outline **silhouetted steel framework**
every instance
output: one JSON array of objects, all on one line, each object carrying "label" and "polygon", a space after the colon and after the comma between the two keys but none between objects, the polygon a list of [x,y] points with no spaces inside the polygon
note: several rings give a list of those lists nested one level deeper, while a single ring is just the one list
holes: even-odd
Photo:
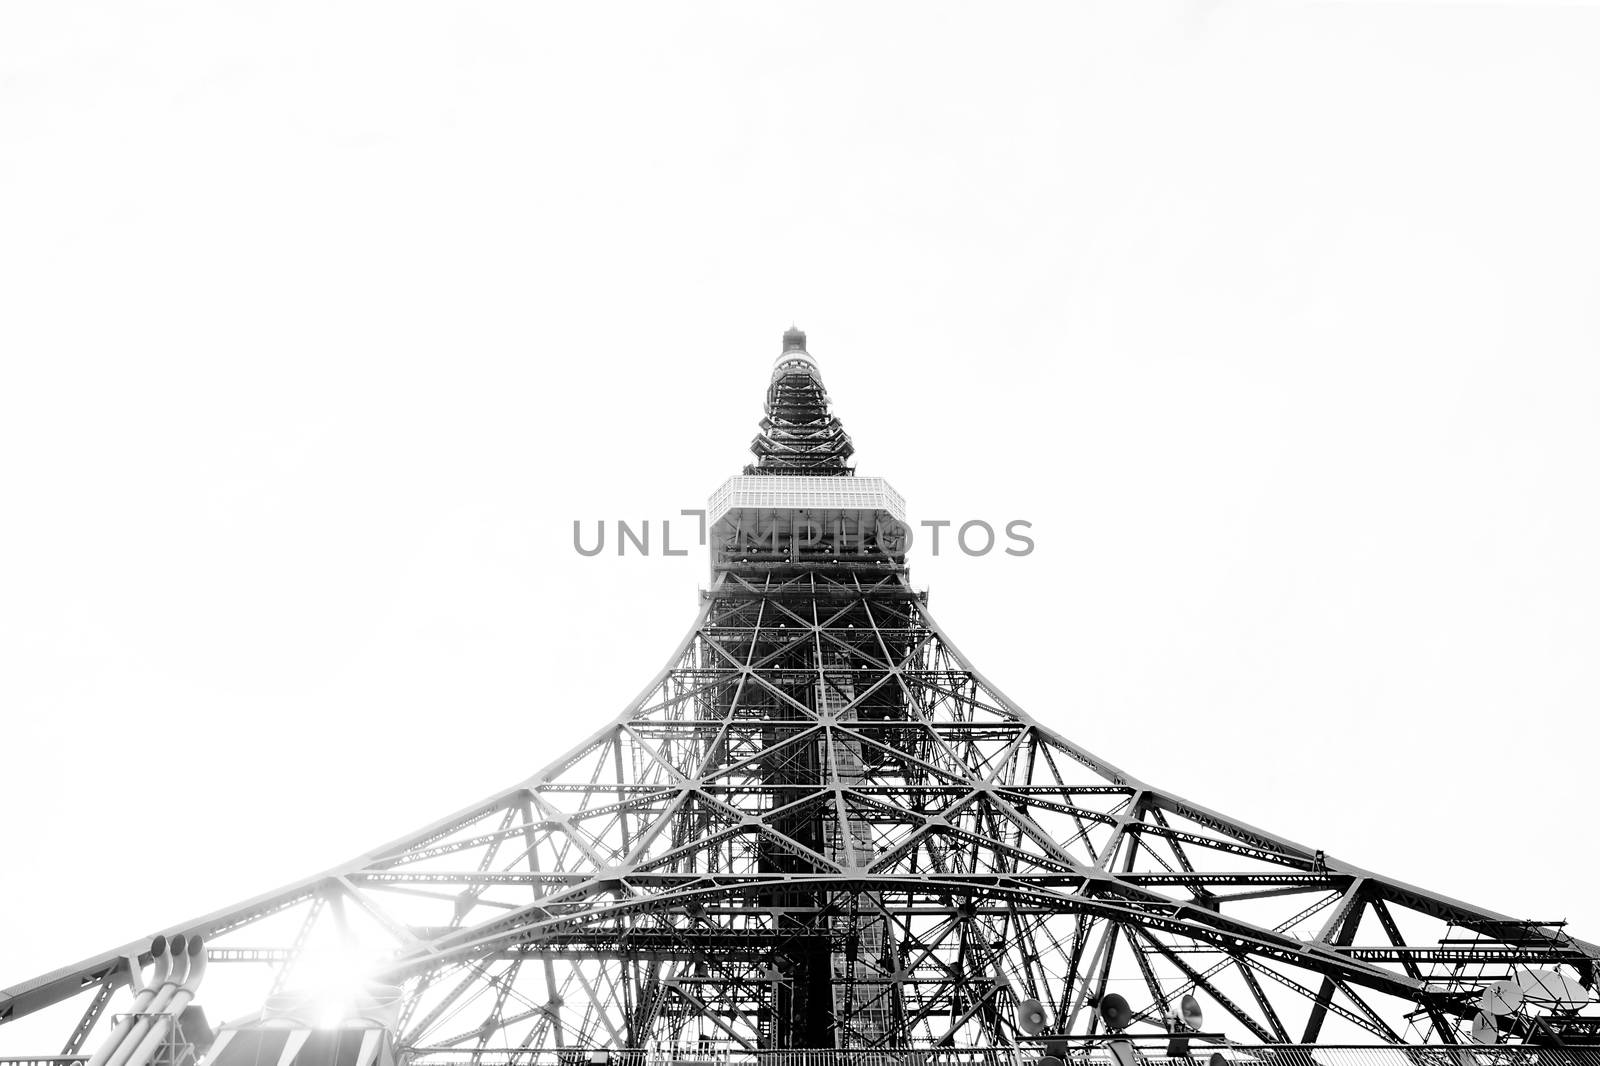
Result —
[{"label": "silhouetted steel framework", "polygon": [[[758,1049],[1000,1047],[1019,1043],[1017,1003],[1039,1000],[1046,1032],[1075,1039],[1103,1035],[1102,996],[1120,993],[1139,1019],[1166,1026],[1186,993],[1205,1004],[1209,1031],[1252,1044],[1469,1042],[1532,1043],[1593,1043],[1597,949],[1552,922],[1516,920],[1367,871],[1147,784],[1029,717],[960,655],[907,578],[900,498],[884,480],[854,476],[851,442],[834,416],[803,332],[790,330],[774,371],[752,465],[716,492],[709,515],[713,577],[693,624],[663,670],[622,714],[532,778],[342,866],[165,932],[204,937],[212,962],[234,962],[243,1004],[354,969],[402,989],[395,1044],[418,1058],[485,1059],[512,1049],[677,1047]],[[65,1053],[77,1053],[149,947],[142,940],[0,993],[0,1021],[61,1004]],[[1485,988],[1510,981],[1521,1006],[1482,1014]],[[1523,991],[1555,975],[1559,992]]]}]

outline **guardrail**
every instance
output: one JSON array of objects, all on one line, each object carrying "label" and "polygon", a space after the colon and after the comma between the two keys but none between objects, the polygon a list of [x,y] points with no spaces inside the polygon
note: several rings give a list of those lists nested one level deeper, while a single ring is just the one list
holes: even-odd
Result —
[{"label": "guardrail", "polygon": [[[909,1049],[807,1049],[752,1051],[739,1048],[556,1049],[415,1047],[401,1050],[401,1060],[416,1066],[1034,1066],[1044,1053],[1041,1047],[1013,1047]],[[1191,1045],[1191,1058],[1167,1058],[1164,1037],[1157,1043],[1139,1039],[1141,1066],[1205,1066],[1213,1054],[1220,1054],[1229,1066],[1526,1066],[1600,1066],[1600,1049],[1519,1045]],[[1066,1066],[1117,1066],[1103,1044],[1077,1046],[1062,1056]]]},{"label": "guardrail", "polygon": [[[400,1061],[411,1066],[1034,1066],[1044,1052],[1035,1047],[904,1049],[801,1049],[756,1052],[737,1048],[650,1048],[646,1049],[413,1047],[400,1050]],[[1556,1066],[1600,1066],[1600,1047],[1543,1047],[1524,1045],[1221,1045],[1193,1045],[1191,1058],[1168,1058],[1156,1044],[1141,1050],[1141,1066],[1204,1066],[1214,1052],[1222,1055],[1230,1066]],[[85,1055],[0,1056],[0,1066],[80,1066],[89,1060]],[[1103,1046],[1085,1046],[1071,1050],[1063,1057],[1067,1066],[1117,1066]]]}]

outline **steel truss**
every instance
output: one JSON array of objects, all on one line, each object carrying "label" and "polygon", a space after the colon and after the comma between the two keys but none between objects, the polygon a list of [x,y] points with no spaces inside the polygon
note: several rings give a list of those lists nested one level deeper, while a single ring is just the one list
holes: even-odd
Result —
[{"label": "steel truss", "polygon": [[[1054,1033],[1095,1035],[1099,996],[1120,991],[1142,1019],[1159,1023],[1187,992],[1206,1003],[1212,1027],[1251,1043],[1457,1043],[1485,984],[1532,966],[1560,969],[1593,990],[1600,950],[1553,923],[1520,921],[1366,871],[1143,782],[1029,717],[975,669],[934,620],[898,555],[773,544],[757,551],[723,546],[696,619],[664,668],[617,718],[532,778],[351,862],[165,932],[204,936],[213,957],[257,983],[239,1002],[316,980],[330,957],[361,958],[370,976],[404,987],[400,1045],[441,1061],[585,1047],[722,1049],[994,1047],[1018,1042],[1013,1007],[1024,997],[1045,1003]],[[0,1023],[47,1009],[61,1011],[72,1054],[148,945],[143,939],[0,993]],[[1587,1009],[1501,1020],[1503,1041],[1537,1040],[1594,1024]],[[784,420],[830,426],[820,439],[848,442],[825,409],[773,418],[769,395],[768,452],[793,465]]]}]

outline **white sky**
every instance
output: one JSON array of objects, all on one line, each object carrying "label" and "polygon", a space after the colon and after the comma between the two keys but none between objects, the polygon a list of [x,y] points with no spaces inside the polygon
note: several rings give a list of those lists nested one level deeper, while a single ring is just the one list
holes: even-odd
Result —
[{"label": "white sky", "polygon": [[618,711],[662,664],[691,620],[706,559],[577,557],[571,521],[673,516],[743,466],[782,329],[804,326],[866,473],[887,475],[921,518],[1031,519],[1039,548],[1028,559],[913,556],[938,618],[982,670],[1041,720],[1145,779],[1350,861],[1600,941],[1593,829],[1599,591],[1600,319],[1600,7],[1509,4],[695,5],[398,4],[9,3],[0,8],[0,712],[1,986],[320,869],[522,778]]}]

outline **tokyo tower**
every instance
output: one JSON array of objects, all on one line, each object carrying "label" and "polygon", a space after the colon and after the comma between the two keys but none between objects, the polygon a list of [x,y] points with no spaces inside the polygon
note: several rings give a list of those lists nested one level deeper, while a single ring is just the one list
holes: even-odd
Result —
[{"label": "tokyo tower", "polygon": [[714,492],[707,516],[711,577],[693,622],[644,692],[574,749],[513,786],[334,868],[0,991],[0,1032],[28,1015],[56,1019],[52,1043],[25,1061],[118,1066],[367,1066],[397,1062],[517,1066],[566,1063],[965,1064],[1206,1059],[1330,1066],[1600,1064],[1599,947],[1568,934],[1562,922],[1518,919],[1391,879],[1164,790],[1080,746],[1012,702],[956,648],[909,579],[904,501],[884,478],[861,476],[803,331],[789,330],[773,368],[750,464]]}]

